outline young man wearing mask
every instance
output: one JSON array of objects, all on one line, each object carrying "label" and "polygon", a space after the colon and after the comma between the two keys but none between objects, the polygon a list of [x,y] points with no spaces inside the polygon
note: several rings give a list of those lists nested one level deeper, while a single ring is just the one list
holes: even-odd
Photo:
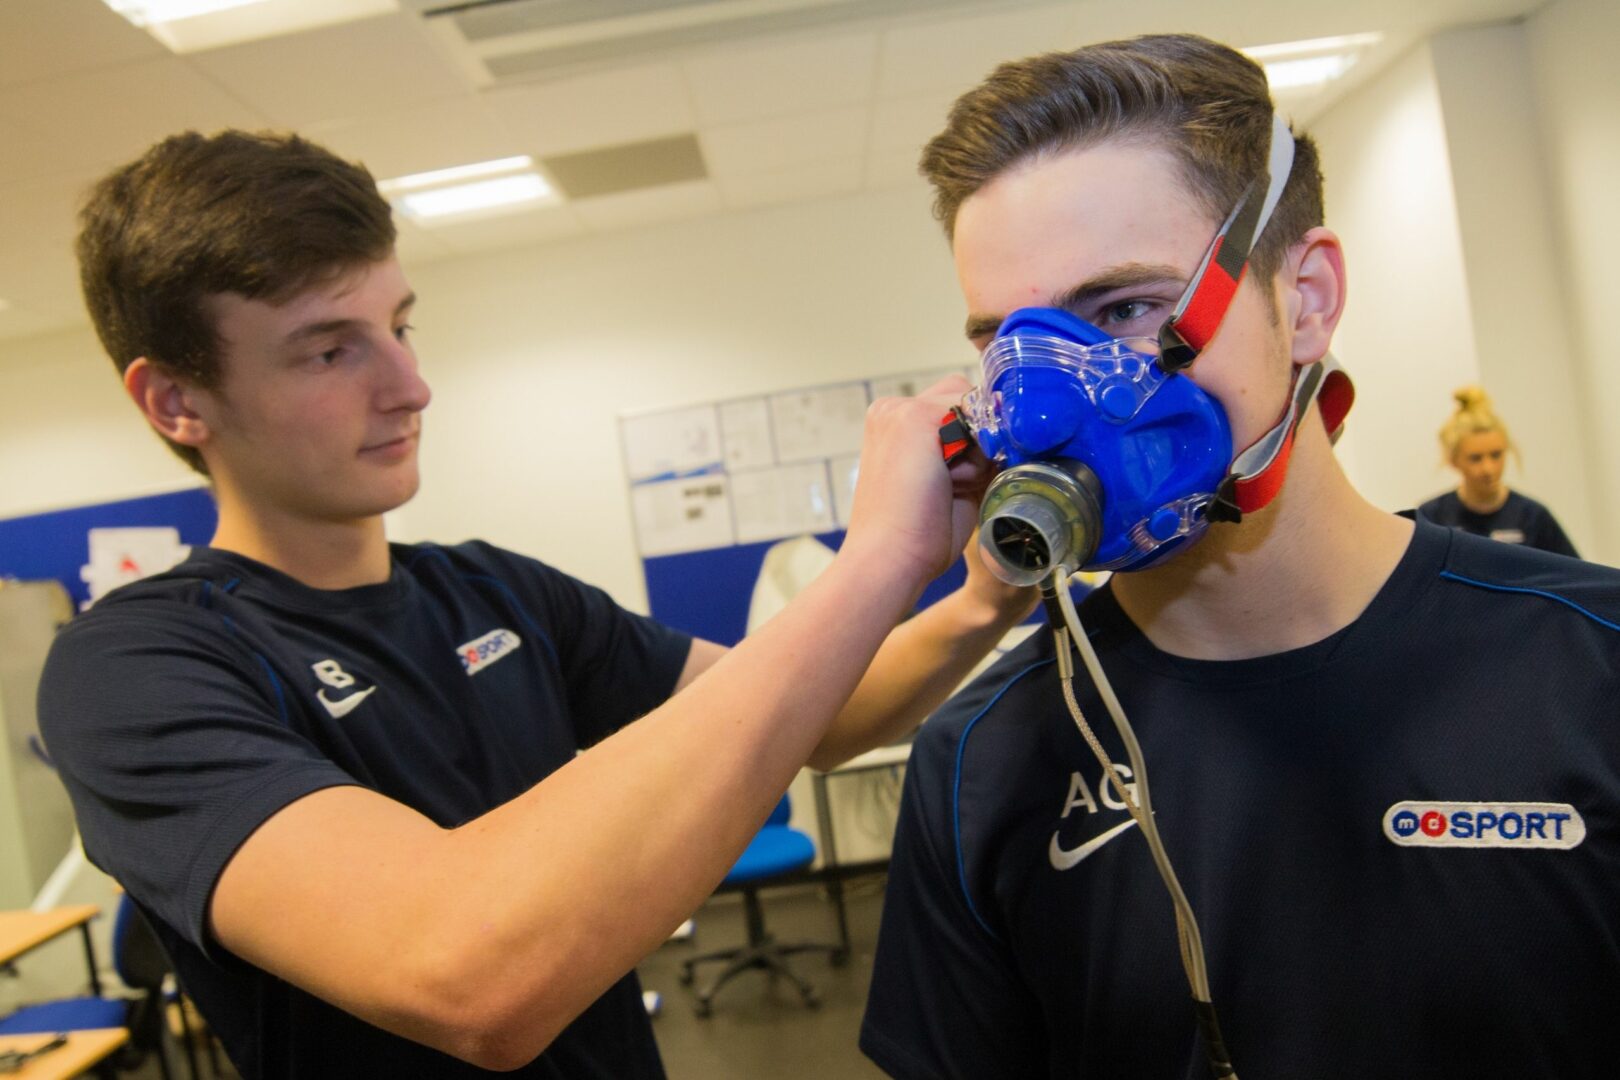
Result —
[{"label": "young man wearing mask", "polygon": [[851,528],[834,565],[775,620],[730,653],[618,608],[605,594],[540,563],[481,543],[389,545],[381,517],[417,492],[417,449],[429,396],[409,338],[414,294],[395,255],[390,209],[365,171],[296,136],[176,135],[102,181],[85,205],[79,250],[88,308],[129,394],[156,432],[211,481],[220,512],[213,542],[168,573],[115,592],[68,626],[55,644],[41,689],[41,730],[74,801],[86,849],[152,920],[183,981],[245,1076],[456,1076],[515,1069],[525,1076],[617,1079],[663,1075],[632,969],[709,895],[807,759],[824,766],[898,735],[938,703],[1030,602],[973,568],[965,588],[889,633],[968,537],[977,466],[946,470],[937,445],[938,401],[888,400],[871,408]]},{"label": "young man wearing mask", "polygon": [[[1037,634],[945,707],[920,733],[907,777],[862,1047],[894,1077],[1196,1077],[1235,1068],[1244,1077],[1595,1077],[1613,1074],[1610,1032],[1620,997],[1620,895],[1615,828],[1620,818],[1620,574],[1385,514],[1354,491],[1330,451],[1344,397],[1313,399],[1346,295],[1341,242],[1322,225],[1321,181],[1311,140],[1276,131],[1264,72],[1238,52],[1194,36],[1155,36],[1008,63],[959,100],[923,158],[966,297],[968,337],[983,350],[1015,309],[1058,308],[1100,339],[1146,339],[1179,392],[1211,400],[1230,424],[1230,448],[1260,450],[1221,460],[1189,533],[1154,515],[1116,539],[1129,555],[1081,607],[1081,621],[1137,734],[1152,780],[1152,807],[1139,819],[1145,789],[1092,679],[1076,676],[1077,706],[1119,769],[1116,787],[1065,706],[1053,635]],[[1199,927],[1223,1048],[1196,1024],[1172,901],[1143,832],[1154,821]],[[1065,400],[1125,418],[1135,404],[1088,387]],[[1241,233],[1258,215],[1262,230],[1243,273]],[[1203,287],[1218,270],[1237,285],[1229,300]],[[1260,198],[1286,180],[1267,224]],[[1024,369],[1043,379],[1062,366],[1047,359]],[[1106,444],[1087,468],[1103,476]],[[1102,484],[1102,510],[1120,495]]]}]

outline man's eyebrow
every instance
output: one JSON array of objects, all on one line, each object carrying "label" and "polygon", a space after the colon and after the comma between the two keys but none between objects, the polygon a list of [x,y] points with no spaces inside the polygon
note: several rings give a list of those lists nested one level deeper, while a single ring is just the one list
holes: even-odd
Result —
[{"label": "man's eyebrow", "polygon": [[[1059,308],[1077,314],[1097,298],[1123,289],[1164,284],[1184,285],[1186,279],[1183,271],[1170,265],[1130,263],[1109,268],[1078,285],[1049,299],[1045,306]],[[974,313],[966,319],[965,334],[970,341],[995,332],[1005,319],[1006,315]]]},{"label": "man's eyebrow", "polygon": [[[287,343],[294,343],[329,333],[345,330],[359,324],[360,320],[352,319],[337,319],[305,324],[291,331],[286,338]],[[397,304],[393,314],[395,319],[415,304],[418,298],[413,291],[405,297]]]}]

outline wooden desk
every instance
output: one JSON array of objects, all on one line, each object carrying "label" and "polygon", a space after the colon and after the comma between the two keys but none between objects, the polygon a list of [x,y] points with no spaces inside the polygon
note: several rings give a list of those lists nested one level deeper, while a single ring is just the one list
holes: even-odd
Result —
[{"label": "wooden desk", "polygon": [[[6,1074],[7,1080],[65,1080],[78,1076],[106,1058],[129,1039],[129,1031],[124,1028],[89,1029],[67,1033],[67,1044],[26,1062],[18,1072]],[[38,1047],[54,1038],[54,1034],[32,1034],[28,1035],[0,1035],[0,1052],[15,1050],[25,1052]]]},{"label": "wooden desk", "polygon": [[4,966],[34,948],[60,935],[76,928],[81,931],[90,975],[90,991],[97,996],[102,994],[89,927],[90,920],[99,913],[99,907],[93,903],[60,907],[41,912],[22,910],[0,911],[0,966]]}]

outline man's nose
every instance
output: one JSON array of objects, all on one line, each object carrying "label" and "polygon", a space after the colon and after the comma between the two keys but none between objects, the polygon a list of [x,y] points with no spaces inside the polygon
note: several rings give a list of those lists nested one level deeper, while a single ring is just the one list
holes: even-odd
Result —
[{"label": "man's nose", "polygon": [[415,413],[425,409],[431,400],[431,390],[420,374],[417,357],[412,349],[404,343],[391,339],[385,350],[385,363],[386,373],[382,396],[382,407],[386,410],[405,409]]}]

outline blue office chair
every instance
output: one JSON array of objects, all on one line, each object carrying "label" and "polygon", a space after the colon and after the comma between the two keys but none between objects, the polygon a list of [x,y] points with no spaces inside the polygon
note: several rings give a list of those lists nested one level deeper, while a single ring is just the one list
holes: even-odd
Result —
[{"label": "blue office chair", "polygon": [[804,942],[787,944],[779,943],[766,931],[758,890],[810,865],[815,857],[815,845],[808,835],[788,825],[792,804],[785,793],[765,824],[739,858],[722,883],[722,888],[737,887],[743,894],[749,940],[746,945],[693,957],[683,962],[679,978],[684,985],[693,985],[696,965],[711,961],[727,961],[726,965],[708,985],[697,992],[696,1014],[704,1018],[712,1013],[712,1000],[722,986],[746,969],[759,968],[786,978],[798,989],[806,1005],[813,1008],[820,1004],[815,989],[786,964],[787,956],[805,952],[826,952],[835,966],[848,960],[843,946]]},{"label": "blue office chair", "polygon": [[163,1080],[173,1080],[163,1049],[164,1019],[163,984],[171,966],[156,936],[126,893],[121,897],[114,924],[112,943],[115,968],[124,984],[139,993],[131,999],[93,994],[23,1007],[0,1020],[0,1035],[52,1033],[101,1028],[128,1027],[131,1039],[108,1062],[116,1070],[139,1069],[148,1054],[155,1052]]}]

